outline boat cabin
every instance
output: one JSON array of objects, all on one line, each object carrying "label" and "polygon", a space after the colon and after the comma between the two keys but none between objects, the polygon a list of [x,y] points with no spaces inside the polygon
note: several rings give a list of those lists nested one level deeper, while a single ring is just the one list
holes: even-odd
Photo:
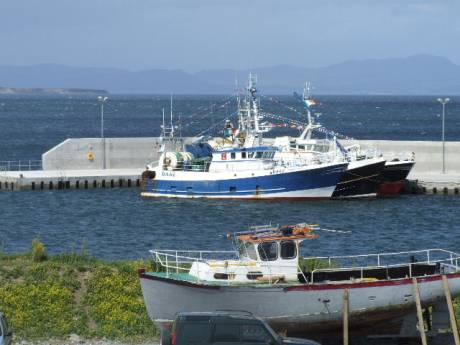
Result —
[{"label": "boat cabin", "polygon": [[231,148],[214,151],[212,155],[212,162],[209,169],[210,172],[233,171],[256,170],[262,169],[264,170],[273,168],[275,154],[279,151],[277,147],[261,146],[260,147],[242,148]]},{"label": "boat cabin", "polygon": [[190,275],[204,281],[253,282],[264,282],[297,281],[299,272],[300,242],[318,237],[313,231],[315,226],[300,224],[277,227],[269,226],[253,227],[248,231],[235,233],[230,236],[238,253],[238,260],[211,260],[194,262],[189,272]]}]

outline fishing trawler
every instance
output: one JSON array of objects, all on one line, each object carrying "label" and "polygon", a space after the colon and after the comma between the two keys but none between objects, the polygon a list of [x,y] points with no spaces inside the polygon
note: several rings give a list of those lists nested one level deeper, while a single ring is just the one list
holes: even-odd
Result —
[{"label": "fishing trawler", "polygon": [[321,228],[317,225],[303,224],[277,226],[269,225],[252,227],[247,230],[228,235],[234,246],[234,251],[213,251],[151,250],[155,271],[150,272],[140,269],[139,274],[144,299],[150,318],[161,327],[168,327],[177,312],[225,310],[245,310],[266,319],[275,330],[296,334],[326,330],[331,331],[341,326],[344,290],[348,290],[349,300],[350,324],[355,328],[382,323],[400,322],[401,318],[412,313],[415,309],[414,283],[418,287],[421,303],[425,306],[432,306],[444,300],[443,279],[447,279],[453,297],[460,295],[460,255],[450,251],[439,249],[347,256],[314,257],[301,255],[301,243],[317,239],[320,231],[335,231]]},{"label": "fishing trawler", "polygon": [[378,195],[383,196],[396,195],[400,193],[409,174],[411,170],[415,164],[415,154],[412,154],[412,156],[408,158],[403,159],[395,158],[386,161],[383,171],[380,177],[381,181],[378,190]]},{"label": "fishing trawler", "polygon": [[332,196],[334,198],[371,197],[375,197],[380,183],[381,183],[380,177],[385,165],[385,159],[377,155],[373,152],[365,151],[356,146],[344,147],[340,143],[334,134],[328,139],[322,139],[312,138],[315,131],[326,133],[326,137],[328,132],[325,128],[314,120],[311,110],[316,104],[310,93],[311,87],[307,82],[304,89],[303,96],[297,95],[303,103],[307,118],[307,124],[296,123],[304,128],[300,136],[294,138],[286,136],[276,138],[273,145],[282,148],[283,155],[287,156],[292,155],[297,155],[305,157],[309,157],[320,154],[328,153],[334,156],[335,161],[348,162],[348,166],[337,185]]},{"label": "fishing trawler", "polygon": [[[249,199],[273,199],[277,198],[304,199],[329,199],[349,162],[335,162],[328,153],[311,157],[280,157],[278,153],[280,149],[273,146],[264,146],[262,142],[264,129],[259,122],[259,102],[254,78],[250,77],[248,89],[250,96],[246,100],[244,109],[239,109],[240,118],[239,127],[229,132],[231,139],[223,142],[220,146],[211,148],[205,155],[194,155],[174,140],[174,128],[171,121],[170,130],[162,135],[163,145],[159,161],[148,165],[143,174],[144,188],[141,195],[145,197],[214,198]],[[197,145],[209,145],[204,142]],[[163,130],[167,127],[163,124]],[[174,141],[174,145],[169,144]]]}]

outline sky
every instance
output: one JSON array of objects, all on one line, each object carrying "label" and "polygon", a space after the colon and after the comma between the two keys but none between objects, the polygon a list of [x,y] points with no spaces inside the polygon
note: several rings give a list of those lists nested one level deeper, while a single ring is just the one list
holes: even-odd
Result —
[{"label": "sky", "polygon": [[55,63],[81,67],[108,67],[133,70],[156,69],[180,69],[190,72],[220,68],[245,69],[277,65],[292,65],[306,67],[325,66],[349,60],[374,58],[403,57],[419,54],[427,54],[445,57],[460,65],[460,0],[191,0],[0,0],[0,65],[32,65],[44,63]]}]

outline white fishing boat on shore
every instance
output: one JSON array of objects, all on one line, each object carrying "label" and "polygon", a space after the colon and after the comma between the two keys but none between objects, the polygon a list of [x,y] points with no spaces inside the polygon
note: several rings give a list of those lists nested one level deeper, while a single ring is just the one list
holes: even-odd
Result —
[{"label": "white fishing boat on shore", "polygon": [[301,257],[301,243],[307,240],[314,240],[322,229],[315,225],[300,224],[289,226],[260,226],[230,235],[236,251],[225,252],[205,251],[151,250],[156,271],[149,272],[140,268],[139,273],[144,299],[150,318],[159,325],[167,327],[177,312],[224,310],[245,310],[267,320],[274,329],[294,334],[340,328],[344,306],[343,301],[344,291],[348,290],[350,323],[353,328],[360,328],[381,323],[390,324],[414,312],[416,297],[414,283],[417,288],[422,306],[432,306],[444,301],[443,278],[447,282],[453,297],[460,295],[460,254],[441,249],[437,249],[347,256]]}]

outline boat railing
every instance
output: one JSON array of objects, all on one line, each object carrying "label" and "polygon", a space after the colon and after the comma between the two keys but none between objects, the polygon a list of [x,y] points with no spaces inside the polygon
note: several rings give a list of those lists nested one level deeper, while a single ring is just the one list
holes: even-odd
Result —
[{"label": "boat railing", "polygon": [[286,167],[299,167],[311,165],[319,165],[333,162],[336,158],[336,156],[333,156],[328,153],[318,154],[313,157],[309,158],[303,157],[302,156],[289,158],[285,157],[280,158],[275,161],[275,166],[277,167],[281,166]]},{"label": "boat railing", "polygon": [[187,171],[204,172],[209,170],[209,168],[210,162],[203,164],[182,164],[176,167],[172,167],[168,165],[163,165],[163,170],[166,171]]},{"label": "boat railing", "polygon": [[163,270],[167,273],[176,273],[187,272],[194,262],[206,262],[210,260],[232,260],[239,259],[239,255],[237,251],[218,251],[196,250],[149,250],[152,256],[157,270]]},{"label": "boat railing", "polygon": [[365,271],[374,268],[384,268],[399,267],[404,265],[408,266],[409,270],[408,276],[412,278],[412,266],[418,264],[439,264],[440,267],[444,267],[450,270],[460,271],[460,254],[450,251],[442,249],[426,249],[428,250],[408,251],[387,253],[369,254],[346,256],[310,257],[301,258],[305,267],[310,267],[310,279],[314,282],[314,275],[322,272],[360,270],[362,278]]},{"label": "boat railing", "polygon": [[382,155],[387,161],[392,162],[390,161],[410,162],[415,160],[415,153],[413,152],[408,151],[398,152],[389,151],[389,152],[382,153]]},{"label": "boat railing", "polygon": [[42,170],[42,161],[40,160],[18,160],[16,161],[0,161],[0,171],[23,171]]}]

